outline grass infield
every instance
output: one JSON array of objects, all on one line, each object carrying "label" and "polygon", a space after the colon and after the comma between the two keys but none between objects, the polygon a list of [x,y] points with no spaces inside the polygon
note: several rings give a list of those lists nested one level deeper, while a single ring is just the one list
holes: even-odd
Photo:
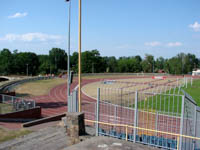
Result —
[{"label": "grass infield", "polygon": [[48,94],[51,89],[56,86],[67,82],[67,80],[65,79],[60,78],[56,78],[54,79],[44,80],[40,80],[26,83],[16,87],[15,91],[17,94],[16,96],[22,97],[35,96],[45,95]]},{"label": "grass infield", "polygon": [[190,83],[187,88],[183,88],[185,91],[186,92],[191,96],[192,96],[192,97],[196,102],[199,107],[200,105],[200,79],[195,79],[197,80],[193,80],[193,84],[191,87]]}]

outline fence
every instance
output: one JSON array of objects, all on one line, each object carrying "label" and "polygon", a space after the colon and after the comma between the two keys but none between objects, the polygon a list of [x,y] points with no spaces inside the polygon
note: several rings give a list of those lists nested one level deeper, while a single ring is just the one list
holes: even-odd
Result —
[{"label": "fence", "polygon": [[78,112],[78,90],[77,92],[78,85],[70,94],[68,97],[68,112]]},{"label": "fence", "polygon": [[[142,91],[154,93],[162,93],[175,94],[179,94],[180,92],[181,87],[185,87],[186,88],[191,85],[192,85],[193,81],[193,79],[188,77],[180,78],[168,78],[163,80],[162,77],[160,80],[158,75],[158,79],[144,78],[123,79],[113,80],[104,80],[98,83],[97,83],[99,88],[111,88],[116,87],[114,88],[129,90],[134,91],[138,91],[138,92]],[[92,94],[92,96],[95,96],[95,94]]]},{"label": "fence", "polygon": [[[199,137],[200,133],[196,127],[199,125],[199,121],[200,112],[195,103],[190,96],[185,93],[182,95],[170,94],[141,92],[124,90],[124,89],[99,89],[98,90],[96,107],[91,104],[86,106],[91,109],[96,110],[96,114],[92,111],[90,115],[86,115],[86,120],[91,123],[96,124],[96,128],[97,134],[104,135],[141,143],[155,146],[168,149],[177,149],[190,150],[199,148],[199,138],[195,138],[195,136]],[[86,111],[90,109],[88,109],[83,108],[84,112],[89,113]]]},{"label": "fence", "polygon": [[[94,98],[96,97],[97,102],[88,100],[82,102],[82,110],[85,114],[87,124],[93,125],[96,129],[96,134],[114,137],[131,141],[145,144],[167,149],[176,149],[191,150],[200,148],[200,131],[197,127],[200,123],[199,121],[200,111],[196,104],[188,94],[181,90],[181,87],[186,87],[193,82],[192,78],[184,78],[175,80],[172,85],[170,85],[171,81],[163,84],[151,84],[156,89],[150,88],[151,90],[147,91],[142,88],[138,91],[125,88],[98,88],[98,91]],[[119,81],[103,81],[109,84]],[[123,85],[125,82],[120,81]]]},{"label": "fence", "polygon": [[35,108],[36,104],[35,105],[35,101],[31,100],[27,100],[22,98],[12,96],[4,95],[0,94],[0,114],[2,114],[14,112],[28,109]]}]

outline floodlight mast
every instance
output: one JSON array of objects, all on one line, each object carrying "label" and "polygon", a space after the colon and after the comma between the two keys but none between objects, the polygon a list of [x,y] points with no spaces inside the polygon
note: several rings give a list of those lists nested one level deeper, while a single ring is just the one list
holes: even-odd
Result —
[{"label": "floodlight mast", "polygon": [[68,65],[67,70],[68,80],[67,84],[68,83],[67,90],[68,92],[67,91],[68,95],[68,99],[69,101],[70,91],[70,84],[71,86],[70,79],[70,32],[71,18],[71,1],[70,0],[66,0],[66,2],[69,2],[68,11]]},{"label": "floodlight mast", "polygon": [[[78,83],[79,87],[78,94],[79,102],[78,107],[79,105],[78,109],[80,113],[81,111],[81,0],[79,0],[79,36],[78,53],[79,51],[78,60]],[[69,60],[70,58],[69,59],[70,54],[69,56],[70,52],[69,54],[70,50],[70,39],[69,41],[70,37],[70,22],[71,2],[70,0],[66,0],[66,2],[69,2],[69,32],[68,37],[69,35],[68,44],[68,88],[70,87],[70,80],[69,82],[70,76]],[[70,89],[68,89],[68,96],[70,95]]]},{"label": "floodlight mast", "polygon": [[79,60],[79,64],[78,62],[79,70],[78,78],[79,84],[79,89],[78,93],[79,103],[78,107],[79,105],[79,112],[81,112],[81,0],[79,0],[79,46],[78,44],[79,52],[79,58],[78,56]]}]

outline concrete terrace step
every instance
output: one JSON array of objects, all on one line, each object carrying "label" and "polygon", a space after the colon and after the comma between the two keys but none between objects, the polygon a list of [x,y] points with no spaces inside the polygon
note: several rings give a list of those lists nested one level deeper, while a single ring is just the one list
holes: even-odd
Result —
[{"label": "concrete terrace step", "polygon": [[23,137],[19,138],[9,141],[0,144],[0,150],[46,150],[59,150],[62,148],[66,147],[66,143],[67,137],[65,136],[65,132],[64,128],[56,127],[49,127],[47,128],[38,130],[40,131],[34,132],[32,133]]}]

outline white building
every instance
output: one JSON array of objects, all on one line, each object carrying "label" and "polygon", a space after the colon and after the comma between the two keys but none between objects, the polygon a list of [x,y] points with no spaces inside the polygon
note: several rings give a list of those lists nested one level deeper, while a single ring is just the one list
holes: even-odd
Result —
[{"label": "white building", "polygon": [[200,69],[195,70],[197,71],[192,71],[192,76],[200,75]]}]

